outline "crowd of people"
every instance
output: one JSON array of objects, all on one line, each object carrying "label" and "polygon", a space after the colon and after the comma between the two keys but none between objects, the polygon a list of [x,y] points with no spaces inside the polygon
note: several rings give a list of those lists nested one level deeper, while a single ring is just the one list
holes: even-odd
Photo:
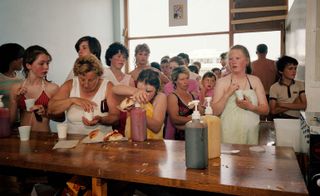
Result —
[{"label": "crowd of people", "polygon": [[[92,130],[98,128],[106,133],[116,129],[130,138],[130,122],[129,113],[120,111],[117,107],[124,98],[129,97],[143,104],[147,114],[147,133],[149,139],[167,139],[184,140],[184,134],[185,124],[190,121],[193,108],[189,106],[189,102],[196,99],[200,100],[200,112],[204,113],[204,106],[208,104],[212,107],[213,113],[221,118],[222,124],[222,143],[258,144],[259,125],[260,119],[265,116],[283,118],[298,118],[300,110],[306,109],[307,102],[303,82],[294,80],[298,63],[296,59],[288,56],[282,56],[276,62],[266,58],[268,47],[264,44],[258,44],[256,52],[259,60],[251,62],[249,53],[246,47],[241,45],[236,45],[220,55],[220,61],[222,68],[214,68],[200,77],[201,62],[191,62],[187,53],[180,53],[173,57],[165,56],[158,62],[149,63],[150,47],[146,44],[138,44],[135,49],[135,69],[128,73],[124,73],[122,68],[127,62],[129,53],[127,48],[119,42],[112,43],[105,51],[105,67],[100,59],[101,53],[101,47],[99,41],[95,38],[88,35],[79,39],[75,45],[78,56],[65,82],[60,87],[53,82],[46,79],[52,57],[45,48],[35,45],[25,49],[18,44],[9,43],[0,46],[0,94],[4,95],[3,99],[5,106],[9,108],[12,126],[23,125],[32,125],[32,131],[50,131],[49,120],[64,121],[68,122],[68,133],[87,134]],[[36,99],[35,105],[28,111],[23,100],[32,98]],[[93,119],[88,119],[81,114],[90,111],[94,113]],[[238,99],[235,92],[241,90],[243,94],[243,99]],[[211,103],[205,103],[205,97],[212,97]]]}]

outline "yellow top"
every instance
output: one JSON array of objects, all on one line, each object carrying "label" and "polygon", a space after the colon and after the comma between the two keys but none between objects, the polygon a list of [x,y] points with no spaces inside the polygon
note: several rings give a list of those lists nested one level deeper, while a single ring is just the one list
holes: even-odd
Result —
[{"label": "yellow top", "polygon": [[[155,133],[149,129],[147,129],[147,139],[163,139],[163,125],[158,133]],[[152,118],[153,114],[153,105],[149,102],[146,104],[142,104],[141,107],[146,110],[146,114],[147,118]],[[127,138],[131,138],[131,127],[130,112],[128,112],[127,118],[126,120],[125,135]]]}]

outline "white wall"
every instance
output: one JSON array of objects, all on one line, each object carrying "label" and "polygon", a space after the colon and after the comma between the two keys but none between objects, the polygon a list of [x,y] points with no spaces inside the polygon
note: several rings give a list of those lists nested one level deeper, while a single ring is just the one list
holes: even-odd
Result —
[{"label": "white wall", "polygon": [[102,48],[101,60],[105,65],[104,55],[107,47],[113,40],[113,27],[112,0],[0,0],[0,45],[10,42],[18,43],[26,48],[31,45],[37,44],[46,48],[52,56],[53,60],[50,65],[48,79],[53,81],[59,84],[63,83],[67,75],[72,68],[74,62],[77,56],[74,46],[77,40],[81,37],[87,35],[94,36],[100,41]]},{"label": "white wall", "polygon": [[299,62],[298,72],[296,78],[296,79],[301,80],[305,80],[305,87],[308,105],[307,106],[307,111],[314,112],[320,112],[319,96],[320,98],[320,81],[317,81],[315,75],[316,71],[316,66],[319,66],[320,64],[317,60],[316,49],[320,47],[320,44],[316,45],[316,31],[320,31],[318,30],[316,24],[317,24],[316,15],[317,11],[316,0],[309,0],[305,1],[294,1],[289,13],[287,22],[286,27],[286,54],[295,57]]},{"label": "white wall", "polygon": [[307,0],[306,24],[306,82],[306,92],[308,101],[308,105],[307,110],[311,112],[320,112],[319,96],[320,98],[320,88],[319,73],[315,70],[319,69],[320,64],[319,59],[320,59],[319,55],[319,51],[316,53],[318,48],[318,51],[320,47],[320,41],[319,43],[320,35],[320,30],[319,26],[320,20],[320,15],[317,16],[317,12],[320,12],[319,0]]}]

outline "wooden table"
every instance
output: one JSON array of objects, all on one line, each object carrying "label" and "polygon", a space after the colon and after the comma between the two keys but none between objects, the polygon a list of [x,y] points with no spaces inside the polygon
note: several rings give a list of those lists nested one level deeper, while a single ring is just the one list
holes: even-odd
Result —
[{"label": "wooden table", "polygon": [[[98,195],[102,194],[105,190],[101,179],[109,179],[155,185],[221,193],[227,194],[244,195],[308,195],[307,190],[296,159],[295,154],[292,148],[285,147],[263,146],[267,151],[263,153],[251,152],[248,145],[222,145],[223,150],[240,149],[240,154],[222,154],[221,158],[210,160],[208,168],[204,170],[186,169],[185,165],[184,142],[167,140],[163,141],[129,142],[130,141],[92,144],[84,144],[80,143],[73,149],[51,149],[57,141],[57,134],[39,133],[32,133],[30,141],[21,143],[17,135],[0,139],[0,166],[8,166],[80,175],[93,177],[93,192]],[[73,139],[82,137],[74,135]]]}]

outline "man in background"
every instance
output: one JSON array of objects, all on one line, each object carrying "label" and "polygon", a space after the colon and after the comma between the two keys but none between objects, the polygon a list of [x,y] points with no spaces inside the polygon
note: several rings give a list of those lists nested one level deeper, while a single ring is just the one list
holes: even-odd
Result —
[{"label": "man in background", "polygon": [[[258,58],[257,60],[252,62],[251,64],[252,68],[252,75],[259,77],[264,87],[264,88],[268,102],[269,102],[269,93],[271,85],[275,83],[277,80],[277,69],[274,61],[266,58],[268,51],[268,49],[267,45],[263,44],[259,44],[256,49],[256,53]],[[260,119],[262,120],[269,119],[269,118],[265,116],[261,116]]]},{"label": "man in background", "polygon": [[251,67],[252,65],[252,74],[258,77],[261,81],[264,87],[265,92],[268,100],[269,100],[269,92],[271,85],[275,83],[277,79],[277,69],[274,61],[267,58],[266,58],[268,51],[268,46],[264,44],[260,44],[257,46],[256,53],[258,57],[258,59],[257,60],[252,62]]}]

